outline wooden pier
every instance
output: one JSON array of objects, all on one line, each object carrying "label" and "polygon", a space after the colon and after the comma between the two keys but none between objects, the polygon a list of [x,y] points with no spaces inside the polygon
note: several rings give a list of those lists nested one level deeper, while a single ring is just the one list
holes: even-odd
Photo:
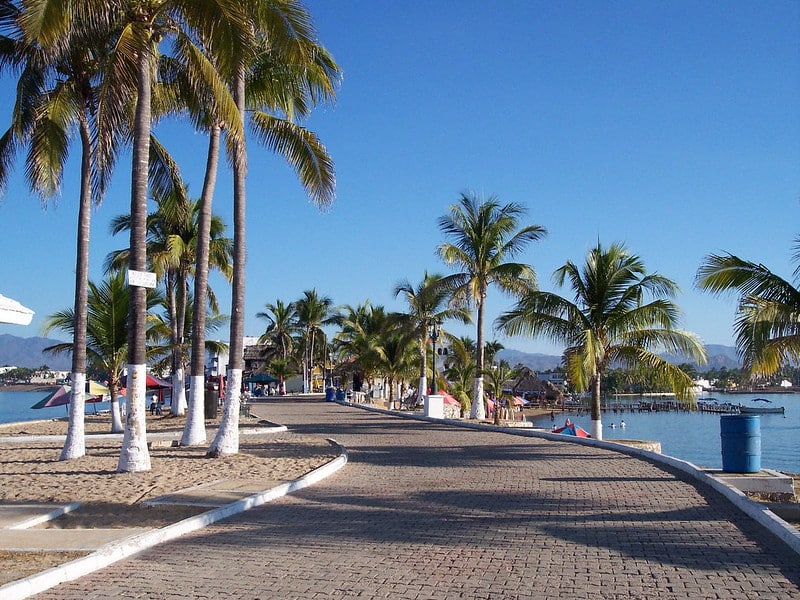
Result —
[{"label": "wooden pier", "polygon": [[[655,412],[690,412],[694,411],[724,414],[739,414],[739,406],[728,403],[710,403],[698,402],[694,404],[683,403],[671,397],[650,398],[646,397],[635,399],[631,398],[619,399],[612,398],[603,400],[600,407],[602,412],[620,413]],[[579,406],[566,407],[566,410],[576,410],[580,412],[589,412],[589,405],[587,401],[583,401]]]}]

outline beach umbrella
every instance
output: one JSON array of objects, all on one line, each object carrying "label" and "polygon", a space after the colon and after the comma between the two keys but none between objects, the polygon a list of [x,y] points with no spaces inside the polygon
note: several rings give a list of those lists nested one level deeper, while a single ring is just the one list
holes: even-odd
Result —
[{"label": "beach umbrella", "polygon": [[0,295],[0,323],[26,325],[30,324],[35,312],[25,307],[18,302],[10,298]]},{"label": "beach umbrella", "polygon": [[110,394],[110,389],[104,384],[94,380],[89,380],[86,384],[86,391],[91,395],[99,395],[101,396]]},{"label": "beach umbrella", "polygon": [[[30,407],[33,409],[38,409],[66,405],[70,403],[71,399],[71,386],[67,385],[61,385],[55,390]],[[85,395],[85,402],[90,403],[103,402],[102,395]]]}]

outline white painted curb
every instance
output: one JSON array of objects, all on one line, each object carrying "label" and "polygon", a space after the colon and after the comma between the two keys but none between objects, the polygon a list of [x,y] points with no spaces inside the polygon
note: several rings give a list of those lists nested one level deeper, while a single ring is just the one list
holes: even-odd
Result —
[{"label": "white painted curb", "polygon": [[339,448],[339,456],[322,466],[309,472],[298,479],[201,514],[183,520],[168,526],[125,538],[108,544],[89,555],[52,568],[37,574],[0,586],[0,599],[5,600],[20,600],[49,589],[61,583],[74,580],[161,543],[172,540],[221,520],[271,501],[314,484],[331,475],[347,464],[347,450],[334,440],[327,440]]},{"label": "white painted curb", "polygon": [[72,502],[55,509],[43,515],[29,519],[8,527],[9,530],[23,530],[31,528],[39,524],[49,521],[69,512],[73,511],[80,507],[83,504],[80,502]]},{"label": "white painted curb", "polygon": [[742,492],[725,484],[691,463],[669,456],[638,448],[628,446],[610,441],[574,437],[544,431],[518,428],[506,428],[490,425],[447,419],[438,419],[410,413],[391,411],[373,406],[339,402],[343,405],[394,416],[438,423],[443,423],[460,427],[527,437],[535,437],[564,442],[593,446],[647,459],[653,462],[659,462],[676,468],[711,487],[730,501],[739,509],[788,545],[791,550],[800,556],[800,531],[784,521],[763,505],[750,499]]},{"label": "white painted curb", "polygon": [[[0,443],[20,443],[43,442],[47,441],[54,442],[62,442],[66,440],[66,435],[33,436],[8,436],[0,437]],[[240,436],[253,435],[259,435],[286,432],[289,429],[283,425],[275,425],[267,427],[262,427],[239,430]],[[172,431],[170,432],[147,432],[147,439],[174,439],[179,440],[182,434],[182,431]],[[103,434],[85,434],[86,440],[105,440],[122,439],[124,433],[105,433]]]}]

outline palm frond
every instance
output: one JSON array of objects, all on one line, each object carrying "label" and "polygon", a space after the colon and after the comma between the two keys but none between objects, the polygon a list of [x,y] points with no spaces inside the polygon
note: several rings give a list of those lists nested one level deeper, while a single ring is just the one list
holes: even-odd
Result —
[{"label": "palm frond", "polygon": [[327,151],[315,134],[301,127],[263,112],[257,111],[251,115],[255,133],[260,142],[284,158],[296,172],[303,186],[313,202],[319,206],[329,206],[333,200],[335,188],[335,174],[333,162]]}]

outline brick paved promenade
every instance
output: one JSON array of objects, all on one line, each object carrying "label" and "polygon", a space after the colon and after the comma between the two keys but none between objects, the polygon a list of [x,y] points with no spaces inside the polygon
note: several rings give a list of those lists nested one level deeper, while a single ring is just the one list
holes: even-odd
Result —
[{"label": "brick paved promenade", "polygon": [[332,477],[297,494],[240,515],[38,596],[53,599],[147,598],[151,599],[206,598],[210,599],[373,598],[411,599],[490,598],[670,598],[767,599],[800,597],[800,558],[708,487],[695,484],[679,472],[614,452],[565,443],[417,422],[322,402],[285,402],[255,409],[262,416],[289,426],[290,430],[336,439],[348,449],[350,463]]}]

